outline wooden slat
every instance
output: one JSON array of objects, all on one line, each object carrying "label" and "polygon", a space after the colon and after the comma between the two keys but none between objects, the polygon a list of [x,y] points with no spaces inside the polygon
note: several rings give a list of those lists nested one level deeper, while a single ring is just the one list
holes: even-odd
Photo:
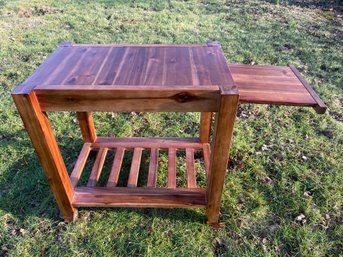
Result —
[{"label": "wooden slat", "polygon": [[187,148],[202,149],[203,144],[199,143],[199,138],[170,138],[146,137],[142,138],[138,137],[128,138],[103,137],[98,137],[94,143],[92,143],[92,147],[97,148],[111,148],[124,147],[128,149],[132,149],[136,147],[147,148],[156,148],[163,149],[174,148],[178,149]]},{"label": "wooden slat", "polygon": [[85,142],[94,142],[96,139],[96,135],[94,123],[92,115],[90,112],[77,112],[77,117],[83,138]]},{"label": "wooden slat", "polygon": [[187,184],[188,188],[195,188],[197,187],[196,182],[196,173],[194,165],[194,149],[192,148],[186,148],[186,159],[187,177]]},{"label": "wooden slat", "polygon": [[159,152],[157,148],[152,148],[151,151],[149,169],[148,178],[147,187],[156,187],[157,177],[158,159],[158,152]]},{"label": "wooden slat", "polygon": [[191,66],[188,49],[187,47],[183,48],[170,48],[166,49],[166,58],[165,62],[166,76],[164,83],[165,86],[172,85],[193,85],[192,78],[192,73]]},{"label": "wooden slat", "polygon": [[125,151],[125,148],[119,147],[116,150],[115,157],[113,163],[108,180],[106,187],[113,187],[117,186],[118,182],[118,180],[121,168],[124,155]]},{"label": "wooden slat", "polygon": [[218,86],[208,86],[195,87],[189,86],[181,87],[135,86],[108,87],[104,86],[65,86],[62,88],[59,86],[48,85],[44,90],[42,86],[36,87],[35,91],[41,104],[43,111],[89,111],[87,112],[101,111],[164,111],[168,112],[173,111],[218,111],[218,106],[219,90]]},{"label": "wooden slat", "polygon": [[80,177],[84,168],[86,162],[91,149],[90,146],[92,145],[89,143],[85,143],[82,148],[78,158],[76,162],[73,170],[70,176],[70,180],[73,187],[76,187],[78,183]]},{"label": "wooden slat", "polygon": [[87,184],[88,187],[92,187],[96,186],[97,183],[101,174],[102,168],[105,161],[106,156],[108,149],[106,148],[101,148],[98,153],[94,164],[91,172],[90,177]]},{"label": "wooden slat", "polygon": [[141,160],[141,156],[143,148],[138,148],[138,147],[134,149],[131,166],[128,182],[127,187],[137,187],[137,185],[139,173],[140,164]]},{"label": "wooden slat", "polygon": [[203,147],[203,156],[205,169],[207,177],[208,179],[210,168],[210,163],[211,153],[210,144],[204,144]]},{"label": "wooden slat", "polygon": [[156,188],[122,188],[118,187],[114,188],[100,187],[79,187],[75,189],[75,193],[73,201],[73,206],[78,207],[145,207],[152,208],[150,207],[163,208],[175,208],[179,207],[186,208],[202,208],[206,206],[206,189],[184,189],[180,188],[176,189]]},{"label": "wooden slat", "polygon": [[165,48],[166,47],[176,48],[181,47],[203,47],[207,48],[209,46],[206,44],[77,44],[72,43],[63,47],[71,47],[75,48],[80,47],[90,47],[94,48],[103,47],[151,47],[156,48],[161,47]]},{"label": "wooden slat", "polygon": [[176,188],[176,149],[174,148],[169,148],[168,151],[168,180],[167,187],[170,188]]}]

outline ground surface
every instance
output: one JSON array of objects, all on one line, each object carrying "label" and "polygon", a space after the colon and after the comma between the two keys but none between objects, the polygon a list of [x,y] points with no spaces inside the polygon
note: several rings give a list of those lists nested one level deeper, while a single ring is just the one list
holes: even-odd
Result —
[{"label": "ground surface", "polygon": [[[180,1],[55,1],[44,0],[24,1],[2,1],[0,3],[0,250],[0,256],[200,256],[337,256],[342,254],[342,216],[343,88],[342,9],[339,1],[296,1],[285,4],[281,1],[202,1],[198,0]],[[280,65],[295,64],[330,108],[325,115],[317,115],[312,109],[250,105],[241,106],[234,133],[229,174],[226,179],[220,218],[226,227],[216,232],[205,224],[204,210],[85,209],[80,211],[80,218],[76,224],[66,224],[62,221],[45,177],[10,96],[11,90],[25,79],[56,47],[61,40],[79,43],[198,43],[210,40],[221,41],[226,57],[230,62]],[[122,136],[193,136],[198,134],[199,114],[95,114],[98,134]],[[74,114],[50,114],[58,141],[70,171],[82,144]]]}]

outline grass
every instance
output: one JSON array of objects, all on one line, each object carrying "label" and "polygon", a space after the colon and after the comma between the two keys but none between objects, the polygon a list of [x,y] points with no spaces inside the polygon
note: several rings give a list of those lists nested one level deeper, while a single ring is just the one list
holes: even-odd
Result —
[{"label": "grass", "polygon": [[[0,3],[0,190],[0,256],[300,256],[338,256],[342,254],[343,242],[342,212],[343,130],[342,122],[343,88],[343,28],[340,1],[313,1],[310,5],[300,1],[264,1],[252,0],[202,1],[198,0],[178,1],[129,0],[113,1],[59,1],[45,0],[23,1],[2,1]],[[220,219],[226,227],[215,232],[205,224],[204,210],[114,209],[80,209],[80,219],[74,224],[66,224],[62,220],[46,179],[10,95],[11,90],[25,79],[56,47],[61,40],[79,43],[198,43],[210,40],[221,41],[227,59],[231,62],[279,65],[294,64],[328,105],[326,115],[317,115],[312,109],[256,105],[242,105],[239,110],[234,135],[229,172],[226,178]],[[118,114],[96,113],[95,117],[98,134],[122,136],[196,136],[199,129],[199,113]],[[69,171],[82,145],[81,138],[74,114],[56,113],[50,115],[55,132]],[[302,214],[305,218],[297,222],[297,217]]]}]

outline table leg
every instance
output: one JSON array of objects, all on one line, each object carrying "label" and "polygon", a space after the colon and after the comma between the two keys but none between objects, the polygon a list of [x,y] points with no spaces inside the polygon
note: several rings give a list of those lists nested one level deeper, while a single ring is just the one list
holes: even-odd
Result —
[{"label": "table leg", "polygon": [[203,112],[201,113],[200,128],[200,142],[203,143],[209,143],[210,141],[210,137],[212,121],[212,112]]},{"label": "table leg", "polygon": [[238,92],[234,94],[221,95],[219,112],[216,115],[215,129],[211,155],[210,169],[207,190],[208,188],[208,195],[207,212],[208,224],[218,225],[219,219],[219,213],[224,182],[227,166],[234,124],[236,116],[239,95],[238,97]]},{"label": "table leg", "polygon": [[89,112],[77,112],[77,119],[78,119],[82,135],[85,142],[90,143],[94,142],[96,139],[96,132],[95,130],[93,118],[91,113]]},{"label": "table leg", "polygon": [[72,205],[72,200],[74,193],[65,165],[60,152],[47,116],[46,113],[42,112],[34,91],[28,94],[12,94],[13,98],[22,118],[25,127],[31,139],[33,145],[40,161],[58,205],[63,216],[68,221],[73,221],[76,216],[77,210]]}]

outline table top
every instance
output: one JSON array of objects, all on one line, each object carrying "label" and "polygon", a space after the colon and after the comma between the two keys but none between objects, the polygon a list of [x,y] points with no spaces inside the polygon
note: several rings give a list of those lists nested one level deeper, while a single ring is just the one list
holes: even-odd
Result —
[{"label": "table top", "polygon": [[118,44],[96,45],[76,44],[65,42],[58,47],[36,71],[11,93],[16,94],[25,94],[34,90],[39,94],[53,94],[53,92],[71,90],[136,90],[141,91],[155,89],[161,90],[170,88],[184,90],[212,90],[222,87],[229,87],[237,86],[240,96],[240,103],[253,103],[310,106],[322,113],[326,110],[326,106],[294,66],[263,66],[236,64],[227,64],[221,46],[218,42],[210,42],[206,44],[160,45],[138,45]]}]

